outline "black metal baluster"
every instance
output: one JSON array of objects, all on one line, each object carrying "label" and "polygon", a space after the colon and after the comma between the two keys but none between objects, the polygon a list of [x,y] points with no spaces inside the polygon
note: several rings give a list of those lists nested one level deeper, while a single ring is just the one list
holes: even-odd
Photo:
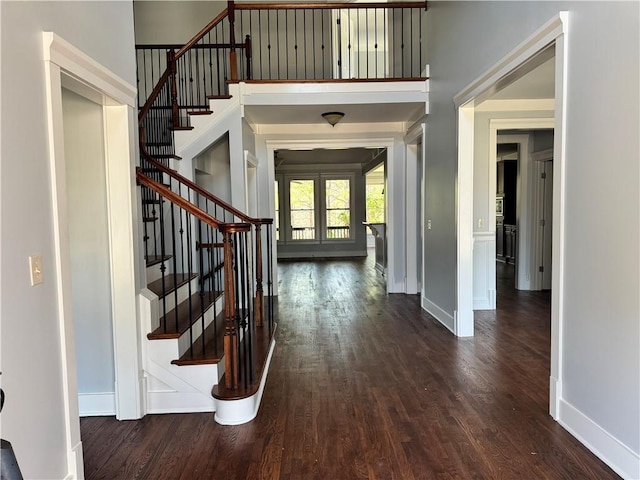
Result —
[{"label": "black metal baluster", "polygon": [[347,18],[348,41],[348,67],[347,78],[351,79],[355,72],[353,72],[352,50],[351,27],[351,11],[349,8],[347,11],[348,20]]},{"label": "black metal baluster", "polygon": [[325,15],[323,10],[320,10],[321,18],[321,44],[322,66],[322,71],[321,78],[325,78],[325,40],[324,36],[325,34],[324,23],[324,19]]}]

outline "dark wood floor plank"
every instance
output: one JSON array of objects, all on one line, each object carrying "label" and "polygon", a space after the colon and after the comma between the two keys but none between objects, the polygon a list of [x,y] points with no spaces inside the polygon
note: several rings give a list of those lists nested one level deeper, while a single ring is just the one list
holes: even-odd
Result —
[{"label": "dark wood floor plank", "polygon": [[211,414],[153,415],[136,422],[119,422],[112,418],[88,418],[81,421],[86,479],[180,479],[349,480],[586,479],[603,480],[619,478],[548,415],[550,330],[549,292],[525,292],[515,291],[513,266],[498,265],[498,309],[476,313],[476,336],[459,340],[420,308],[418,296],[386,295],[383,277],[374,271],[372,260],[358,260],[280,263],[279,268],[278,328],[275,349],[260,412],[248,425],[223,427],[214,422]]}]

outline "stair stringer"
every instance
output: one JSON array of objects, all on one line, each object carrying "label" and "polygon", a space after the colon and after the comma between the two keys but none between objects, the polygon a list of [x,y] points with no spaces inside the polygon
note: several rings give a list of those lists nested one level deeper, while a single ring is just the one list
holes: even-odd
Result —
[{"label": "stair stringer", "polygon": [[218,383],[224,372],[224,359],[218,364],[183,366],[172,365],[171,361],[179,358],[178,339],[154,340],[148,340],[147,335],[151,330],[153,318],[157,318],[159,313],[157,296],[146,288],[141,290],[139,297],[140,323],[140,335],[143,375],[145,379],[146,388],[144,409],[147,414],[211,412],[215,412],[215,403],[211,395],[211,388]]}]

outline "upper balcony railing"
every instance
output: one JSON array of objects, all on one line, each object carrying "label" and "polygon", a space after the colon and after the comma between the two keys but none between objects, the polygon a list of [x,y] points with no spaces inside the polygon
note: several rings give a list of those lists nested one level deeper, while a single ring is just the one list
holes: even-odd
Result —
[{"label": "upper balcony railing", "polygon": [[353,3],[237,4],[235,21],[238,38],[243,38],[248,34],[252,40],[252,79],[265,81],[280,80],[328,80],[404,79],[421,77],[426,63],[426,46],[423,42],[426,37],[426,2],[396,2],[392,3]]},{"label": "upper balcony railing", "polygon": [[165,71],[173,65],[175,69],[175,94],[183,114],[206,109],[207,97],[228,95],[227,83],[245,80],[264,81],[331,81],[400,80],[423,78],[426,62],[426,2],[362,3],[294,3],[288,4],[236,3],[229,0],[227,8],[186,45],[161,44],[136,46],[138,71],[139,105],[143,106]]}]

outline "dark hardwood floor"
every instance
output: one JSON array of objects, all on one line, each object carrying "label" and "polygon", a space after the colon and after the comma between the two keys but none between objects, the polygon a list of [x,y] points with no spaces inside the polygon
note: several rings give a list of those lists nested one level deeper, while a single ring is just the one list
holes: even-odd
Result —
[{"label": "dark hardwood floor", "polygon": [[120,422],[110,418],[86,418],[81,421],[86,479],[280,479],[286,480],[329,479],[610,479],[618,477],[548,416],[549,341],[549,293],[515,292],[508,271],[499,270],[498,309],[494,312],[477,312],[475,338],[457,339],[420,308],[418,296],[385,295],[383,279],[374,270],[370,260],[330,261],[284,263],[279,266],[280,292],[277,343],[260,412],[254,421],[244,426],[225,427],[215,424],[211,414],[150,415],[141,420]]}]

